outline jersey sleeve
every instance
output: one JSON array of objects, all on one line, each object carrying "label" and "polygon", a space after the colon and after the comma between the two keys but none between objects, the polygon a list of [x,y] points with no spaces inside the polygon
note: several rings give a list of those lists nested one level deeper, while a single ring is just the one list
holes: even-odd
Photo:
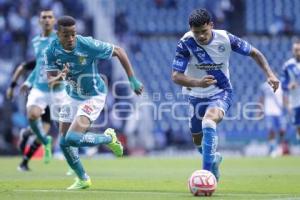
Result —
[{"label": "jersey sleeve", "polygon": [[172,69],[179,72],[184,73],[185,71],[190,58],[190,54],[188,49],[184,43],[183,41],[179,41],[177,45],[175,57],[172,64]]},{"label": "jersey sleeve", "polygon": [[36,77],[36,67],[29,75],[25,81],[25,84],[31,86],[34,84],[34,81]]},{"label": "jersey sleeve", "polygon": [[45,50],[44,59],[44,63],[46,67],[46,71],[57,71],[62,70],[60,66],[56,64],[56,61],[55,56],[53,52],[54,52],[51,45]]},{"label": "jersey sleeve", "polygon": [[252,47],[248,42],[232,34],[228,33],[227,32],[230,42],[231,48],[233,51],[238,53],[242,55],[249,56],[251,51]]},{"label": "jersey sleeve", "polygon": [[114,45],[113,45],[109,43],[94,39],[91,37],[85,37],[83,41],[87,45],[88,45],[91,55],[92,53],[96,58],[105,60],[106,59],[110,59],[112,56],[114,48]]}]

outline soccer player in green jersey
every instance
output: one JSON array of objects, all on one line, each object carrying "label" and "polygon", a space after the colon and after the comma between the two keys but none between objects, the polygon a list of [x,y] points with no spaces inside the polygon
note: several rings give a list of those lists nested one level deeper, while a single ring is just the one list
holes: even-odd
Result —
[{"label": "soccer player in green jersey", "polygon": [[118,140],[113,129],[108,129],[102,134],[98,134],[87,131],[92,123],[100,114],[104,106],[106,97],[107,89],[104,82],[101,78],[96,65],[97,60],[102,59],[110,59],[113,55],[118,58],[126,72],[132,89],[138,95],[142,93],[143,89],[143,85],[135,78],[133,69],[125,51],[120,47],[94,39],[91,37],[86,37],[76,34],[76,23],[75,19],[69,16],[63,16],[58,21],[58,38],[52,42],[46,51],[45,55],[45,59],[47,67],[49,83],[51,83],[53,79],[57,80],[59,78],[66,80],[66,90],[68,94],[66,104],[62,106],[59,119],[60,123],[60,131],[61,135],[60,146],[68,163],[78,177],[75,182],[67,189],[84,189],[91,186],[91,180],[85,171],[80,161],[78,154],[78,147],[106,144],[112,150],[115,155],[119,157],[123,155],[123,146]]},{"label": "soccer player in green jersey", "polygon": [[[21,90],[26,91],[31,87],[32,87],[29,93],[26,107],[27,111],[27,115],[29,120],[29,124],[32,131],[37,137],[38,141],[43,144],[45,152],[44,153],[44,162],[49,163],[52,157],[52,137],[46,135],[46,132],[43,128],[42,124],[41,117],[44,112],[46,107],[50,105],[50,112],[52,115],[53,119],[55,119],[54,114],[59,110],[63,100],[62,96],[66,96],[63,83],[58,81],[54,86],[50,88],[48,84],[47,74],[45,70],[44,57],[45,49],[51,42],[57,38],[57,36],[54,30],[54,26],[56,21],[54,15],[53,11],[49,9],[45,9],[40,12],[39,20],[42,31],[41,33],[33,38],[32,41],[35,57],[34,65],[35,65],[34,69],[30,75],[25,83],[21,86]],[[22,68],[18,68],[14,74],[12,83],[10,88],[8,89],[7,94],[8,98],[12,98],[13,90],[17,82],[19,76],[24,72],[25,68]],[[35,148],[38,149],[38,143]]]}]

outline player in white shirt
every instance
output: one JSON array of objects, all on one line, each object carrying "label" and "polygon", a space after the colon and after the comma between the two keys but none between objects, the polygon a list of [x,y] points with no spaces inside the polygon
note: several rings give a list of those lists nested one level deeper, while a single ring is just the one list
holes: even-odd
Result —
[{"label": "player in white shirt", "polygon": [[293,123],[296,127],[297,129],[297,133],[296,138],[297,136],[298,141],[300,141],[300,92],[300,40],[294,42],[292,49],[293,53],[293,58],[291,58],[287,61],[284,63],[283,67],[282,88],[288,95],[289,103],[289,108],[292,109],[292,113]]},{"label": "player in white shirt", "polygon": [[219,168],[222,158],[220,153],[216,152],[218,139],[216,131],[216,126],[223,118],[231,104],[232,100],[232,88],[229,77],[229,59],[231,50],[243,55],[252,57],[262,69],[266,75],[268,82],[275,92],[279,85],[279,81],[270,68],[268,63],[262,53],[245,41],[223,30],[217,30],[213,29],[213,24],[209,13],[204,9],[197,9],[192,12],[189,18],[190,31],[183,36],[178,43],[176,54],[172,67],[173,69],[172,78],[175,83],[183,86],[183,93],[188,95],[190,104],[193,112],[190,121],[190,128],[194,142],[197,147],[199,152],[203,154],[203,169],[211,171],[219,180]]},{"label": "player in white shirt", "polygon": [[282,146],[283,147],[284,145],[285,125],[284,111],[283,92],[280,86],[275,94],[269,86],[267,82],[266,82],[261,85],[260,90],[261,90],[260,103],[262,103],[264,110],[264,119],[266,128],[268,132],[268,135],[269,155],[273,157],[278,155],[279,152],[277,146],[278,143],[277,138],[277,133],[279,136],[279,142]]}]

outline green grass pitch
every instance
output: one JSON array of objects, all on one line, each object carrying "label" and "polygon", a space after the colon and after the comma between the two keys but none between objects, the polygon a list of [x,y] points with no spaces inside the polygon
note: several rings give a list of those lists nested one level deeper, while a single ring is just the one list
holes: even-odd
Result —
[{"label": "green grass pitch", "polygon": [[200,159],[196,157],[180,158],[132,158],[110,159],[103,158],[95,159],[83,159],[83,163],[92,179],[93,184],[91,188],[87,190],[75,191],[66,191],[65,188],[73,183],[73,177],[66,176],[67,167],[65,161],[53,160],[49,165],[44,165],[41,161],[37,160],[31,161],[31,167],[33,171],[26,173],[17,172],[16,167],[20,159],[18,158],[1,158],[0,159],[0,200],[9,199],[9,200],[20,199],[34,199],[38,200],[57,199],[62,200],[66,199],[75,200],[99,199],[104,200],[156,200],[160,199],[165,200],[195,199],[199,198],[220,199],[296,199],[300,199],[300,157],[285,157],[273,159],[269,158],[225,158],[221,166],[222,174],[220,182],[216,191],[212,197],[193,197],[187,189],[187,180],[190,174],[201,166]]}]

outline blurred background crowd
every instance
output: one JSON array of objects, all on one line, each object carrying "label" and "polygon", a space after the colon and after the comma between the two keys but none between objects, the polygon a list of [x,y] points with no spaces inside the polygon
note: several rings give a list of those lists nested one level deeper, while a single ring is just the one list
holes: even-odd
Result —
[{"label": "blurred background crowd", "polygon": [[[139,77],[145,85],[145,94],[140,98],[122,98],[131,94],[127,84],[112,85],[113,82],[127,80],[122,70],[114,60],[99,62],[100,72],[107,77],[110,90],[105,111],[97,122],[103,126],[94,128],[101,130],[107,127],[115,128],[126,145],[128,154],[142,154],[167,149],[194,149],[190,136],[187,117],[189,110],[185,103],[185,97],[181,96],[181,88],[173,83],[170,78],[172,62],[178,40],[188,29],[188,16],[193,9],[203,7],[212,13],[215,29],[225,29],[234,34],[243,38],[262,51],[277,74],[281,74],[283,62],[292,56],[291,51],[292,41],[300,32],[300,1],[296,0],[127,0],[92,0],[88,1],[78,0],[0,0],[0,143],[0,154],[17,154],[17,142],[20,129],[27,126],[25,107],[26,97],[21,95],[15,95],[15,99],[11,102],[5,99],[5,91],[10,83],[11,74],[19,63],[34,58],[30,42],[34,35],[39,34],[40,30],[38,23],[39,11],[43,8],[52,8],[57,18],[63,15],[70,15],[76,18],[78,33],[84,35],[91,35],[98,39],[114,43],[125,48]],[[242,154],[255,154],[258,145],[266,153],[265,147],[259,143],[267,140],[267,130],[263,120],[248,120],[243,114],[246,106],[259,100],[259,89],[264,80],[263,74],[252,60],[236,54],[231,58],[231,79],[235,92],[234,103],[227,116],[236,118],[232,120],[224,120],[218,130],[220,137],[220,148]],[[290,124],[289,117],[287,113],[284,117],[287,123],[285,142],[292,145],[296,144],[294,128]],[[52,134],[57,136],[57,130],[54,125]],[[134,109],[129,109],[130,105],[134,105]],[[139,118],[132,117],[138,113]],[[182,105],[175,106],[179,101]]]}]

